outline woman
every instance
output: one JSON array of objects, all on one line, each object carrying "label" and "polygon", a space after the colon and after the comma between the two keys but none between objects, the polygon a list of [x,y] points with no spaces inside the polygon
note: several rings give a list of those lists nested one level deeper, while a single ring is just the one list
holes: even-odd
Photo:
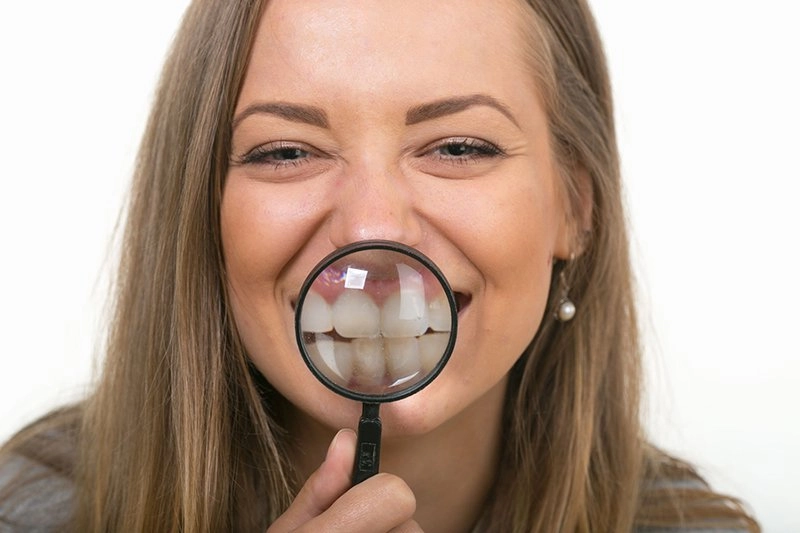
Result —
[{"label": "woman", "polygon": [[[597,32],[585,3],[505,0],[430,3],[415,0],[394,5],[320,1],[229,2],[205,0],[191,6],[166,66],[141,150],[129,208],[106,364],[97,390],[82,404],[54,413],[20,433],[5,446],[1,517],[24,528],[68,525],[76,531],[613,531],[693,528],[757,532],[758,527],[734,502],[711,493],[688,467],[663,455],[642,441],[638,415],[639,357],[608,79]],[[346,244],[372,238],[395,240],[421,250],[440,266],[459,297],[459,339],[451,361],[432,385],[410,398],[384,407],[383,473],[350,488],[355,436],[351,430],[360,406],[325,389],[304,366],[292,341],[293,308],[304,277],[325,254]]]}]

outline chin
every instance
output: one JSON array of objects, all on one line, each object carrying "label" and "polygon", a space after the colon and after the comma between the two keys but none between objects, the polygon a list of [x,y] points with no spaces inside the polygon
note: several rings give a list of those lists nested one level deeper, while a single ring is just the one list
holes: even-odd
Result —
[{"label": "chin", "polygon": [[[432,432],[460,415],[469,399],[459,400],[460,395],[450,390],[446,385],[446,376],[440,375],[431,385],[404,399],[379,404],[383,438],[388,439],[421,436]],[[329,432],[335,432],[343,428],[357,429],[362,412],[362,402],[346,398],[328,389],[318,382],[309,382],[303,387],[280,391],[281,387],[276,388],[287,399],[294,412],[291,416],[290,425],[312,422],[316,425],[324,427]],[[298,395],[301,389],[305,394]]]},{"label": "chin", "polygon": [[424,390],[415,395],[398,401],[383,404],[380,411],[383,428],[383,436],[387,439],[425,435],[440,427],[449,417],[449,413],[434,401],[430,402],[425,400]]}]

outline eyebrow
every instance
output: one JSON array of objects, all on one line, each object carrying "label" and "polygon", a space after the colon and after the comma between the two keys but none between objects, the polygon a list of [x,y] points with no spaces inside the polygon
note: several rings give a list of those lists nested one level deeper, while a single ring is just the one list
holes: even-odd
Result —
[{"label": "eyebrow", "polygon": [[269,114],[274,115],[289,121],[303,123],[322,128],[328,128],[329,124],[328,117],[324,110],[316,107],[283,102],[260,102],[248,106],[235,117],[232,123],[231,130],[235,129],[245,118],[255,114]]},{"label": "eyebrow", "polygon": [[519,125],[508,107],[496,99],[486,94],[476,94],[466,96],[447,98],[413,107],[406,113],[406,125],[413,125],[425,121],[460,112],[474,106],[486,106],[491,107],[497,110],[505,116],[519,128]]},{"label": "eyebrow", "polygon": [[[406,114],[406,125],[413,125],[422,122],[458,113],[475,106],[487,106],[496,109],[518,127],[519,125],[508,107],[491,96],[483,94],[476,94],[466,96],[446,98],[413,107]],[[289,121],[303,123],[322,128],[329,128],[329,122],[326,112],[318,107],[282,102],[260,102],[248,106],[235,117],[232,123],[232,131],[246,118],[255,114],[271,114]]]}]

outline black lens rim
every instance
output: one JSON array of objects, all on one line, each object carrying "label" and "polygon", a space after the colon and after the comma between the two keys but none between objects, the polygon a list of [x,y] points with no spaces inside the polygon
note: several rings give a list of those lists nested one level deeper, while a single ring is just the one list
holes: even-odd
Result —
[{"label": "black lens rim", "polygon": [[[336,250],[320,261],[312,270],[301,287],[295,310],[295,336],[299,351],[306,365],[319,381],[336,393],[353,400],[371,403],[384,403],[403,399],[419,391],[431,383],[442,370],[449,359],[455,346],[457,335],[457,307],[455,295],[447,280],[436,264],[420,251],[398,242],[386,240],[367,240],[350,244]],[[302,310],[306,295],[317,277],[332,264],[347,255],[366,250],[386,250],[401,253],[419,262],[431,271],[443,287],[451,312],[451,332],[444,353],[435,367],[425,378],[407,388],[387,394],[374,395],[352,391],[332,381],[315,366],[306,350],[301,323]]]}]

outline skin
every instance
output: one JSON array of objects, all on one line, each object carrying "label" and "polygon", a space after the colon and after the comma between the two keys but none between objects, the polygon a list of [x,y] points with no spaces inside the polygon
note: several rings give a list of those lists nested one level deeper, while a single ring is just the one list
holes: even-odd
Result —
[{"label": "skin", "polygon": [[[230,169],[226,180],[221,211],[222,238],[234,317],[246,348],[255,365],[292,406],[287,424],[298,445],[293,461],[306,484],[288,512],[270,530],[349,531],[415,531],[468,531],[492,484],[499,446],[500,420],[508,372],[533,337],[545,312],[553,259],[569,257],[573,240],[549,143],[546,116],[524,55],[518,8],[512,0],[440,1],[433,11],[428,0],[381,3],[346,0],[272,1],[263,14],[235,114]],[[451,360],[437,379],[419,394],[381,407],[384,432],[381,474],[349,490],[355,436],[341,432],[328,448],[338,429],[356,426],[361,406],[328,390],[307,370],[295,346],[293,305],[305,276],[322,257],[345,244],[366,239],[392,239],[416,248],[436,262],[455,290],[470,302],[459,312],[459,337]],[[365,509],[394,509],[364,522],[356,520]],[[451,103],[433,117],[428,103]]]}]

